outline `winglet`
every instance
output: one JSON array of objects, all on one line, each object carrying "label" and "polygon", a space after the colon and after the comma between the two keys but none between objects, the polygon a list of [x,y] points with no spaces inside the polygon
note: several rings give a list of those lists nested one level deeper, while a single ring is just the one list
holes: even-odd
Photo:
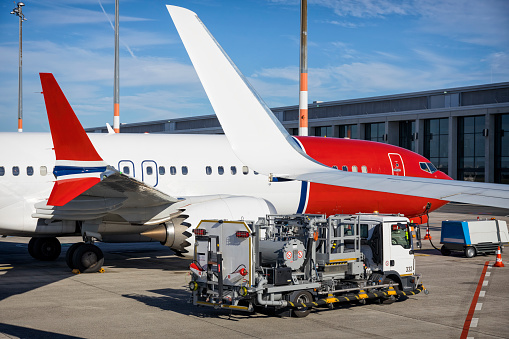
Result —
[{"label": "winglet", "polygon": [[53,173],[57,179],[47,203],[54,206],[62,206],[96,184],[100,181],[100,174],[106,170],[106,164],[95,149],[54,77],[52,73],[40,73],[42,88],[56,156],[56,164]]}]

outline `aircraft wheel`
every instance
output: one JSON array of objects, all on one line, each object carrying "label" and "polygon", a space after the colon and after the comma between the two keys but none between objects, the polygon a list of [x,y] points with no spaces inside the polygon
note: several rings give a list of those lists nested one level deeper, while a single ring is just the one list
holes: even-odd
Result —
[{"label": "aircraft wheel", "polygon": [[76,248],[74,252],[72,261],[75,268],[79,270],[82,273],[89,273],[96,272],[100,270],[104,262],[104,257],[103,253],[100,248],[94,245],[90,244],[83,244]]},{"label": "aircraft wheel", "polygon": [[[312,302],[313,302],[313,298],[311,294],[307,291],[297,291],[292,294],[290,299],[291,299],[294,304],[302,304],[300,303],[308,304]],[[292,314],[296,316],[294,317],[302,318],[307,316],[311,312],[311,308],[303,308],[299,309],[294,309]]]},{"label": "aircraft wheel", "polygon": [[68,248],[66,254],[66,263],[67,265],[71,270],[76,268],[73,263],[73,255],[77,248],[84,244],[83,242],[77,242],[79,243],[75,243]]},{"label": "aircraft wheel", "polygon": [[35,242],[40,238],[36,237],[32,237],[29,242],[28,245],[28,251],[30,255],[31,256],[35,259],[39,259],[37,258],[36,258],[34,250]]},{"label": "aircraft wheel", "polygon": [[58,258],[61,252],[61,245],[59,241],[56,237],[40,237],[35,240],[33,245],[33,249],[34,257],[39,260],[46,261],[52,261]]}]

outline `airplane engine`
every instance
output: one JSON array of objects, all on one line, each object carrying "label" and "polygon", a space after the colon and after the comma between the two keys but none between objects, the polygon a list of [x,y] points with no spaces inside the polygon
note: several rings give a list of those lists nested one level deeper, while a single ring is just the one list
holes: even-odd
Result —
[{"label": "airplane engine", "polygon": [[244,196],[213,197],[209,200],[193,203],[182,208],[182,213],[169,221],[159,225],[153,229],[142,233],[142,235],[160,241],[162,245],[169,247],[178,254],[184,256],[191,258],[194,244],[194,235],[191,231],[199,224],[200,220],[209,219],[236,220],[252,220],[256,221],[260,216],[277,213],[273,205],[264,199]]}]

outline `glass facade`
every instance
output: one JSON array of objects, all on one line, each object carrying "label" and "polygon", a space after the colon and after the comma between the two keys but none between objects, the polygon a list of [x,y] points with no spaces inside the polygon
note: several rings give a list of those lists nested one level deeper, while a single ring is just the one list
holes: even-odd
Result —
[{"label": "glass facade", "polygon": [[424,121],[424,156],[430,160],[434,164],[436,168],[445,173],[448,174],[448,143],[449,131],[448,126],[449,118],[441,118],[439,119],[430,119]]},{"label": "glass facade", "polygon": [[314,130],[314,136],[325,137],[333,137],[333,131],[332,126],[321,126],[319,127],[315,127]]},{"label": "glass facade", "polygon": [[352,138],[357,139],[358,137],[358,129],[356,124],[353,124],[349,125],[343,125],[339,126],[339,137],[342,138]]},{"label": "glass facade", "polygon": [[498,183],[509,184],[509,114],[502,114],[495,116],[495,182]]},{"label": "glass facade", "polygon": [[399,124],[399,146],[414,151],[415,141],[414,137],[415,133],[415,121],[400,121]]},{"label": "glass facade", "polygon": [[375,123],[365,124],[365,140],[375,141],[380,142],[384,142],[385,126],[385,122],[380,122],[382,123]]},{"label": "glass facade", "polygon": [[458,117],[458,180],[475,181],[485,181],[485,136],[483,136],[483,131],[485,127],[485,116],[472,116],[468,117]]}]

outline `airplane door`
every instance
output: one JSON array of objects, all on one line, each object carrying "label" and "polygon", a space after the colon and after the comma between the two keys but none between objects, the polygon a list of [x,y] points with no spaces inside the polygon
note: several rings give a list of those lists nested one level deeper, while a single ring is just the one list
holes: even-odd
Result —
[{"label": "airplane door", "polygon": [[153,187],[157,186],[158,180],[158,176],[157,165],[155,161],[150,160],[146,160],[142,162],[142,181],[148,185],[155,186]]},{"label": "airplane door", "polygon": [[396,153],[388,153],[389,158],[391,163],[392,171],[392,175],[399,176],[405,176],[405,172],[403,160],[400,154]]},{"label": "airplane door", "polygon": [[135,177],[135,169],[134,164],[132,161],[128,160],[120,160],[118,166],[118,170],[122,173],[131,177]]}]

